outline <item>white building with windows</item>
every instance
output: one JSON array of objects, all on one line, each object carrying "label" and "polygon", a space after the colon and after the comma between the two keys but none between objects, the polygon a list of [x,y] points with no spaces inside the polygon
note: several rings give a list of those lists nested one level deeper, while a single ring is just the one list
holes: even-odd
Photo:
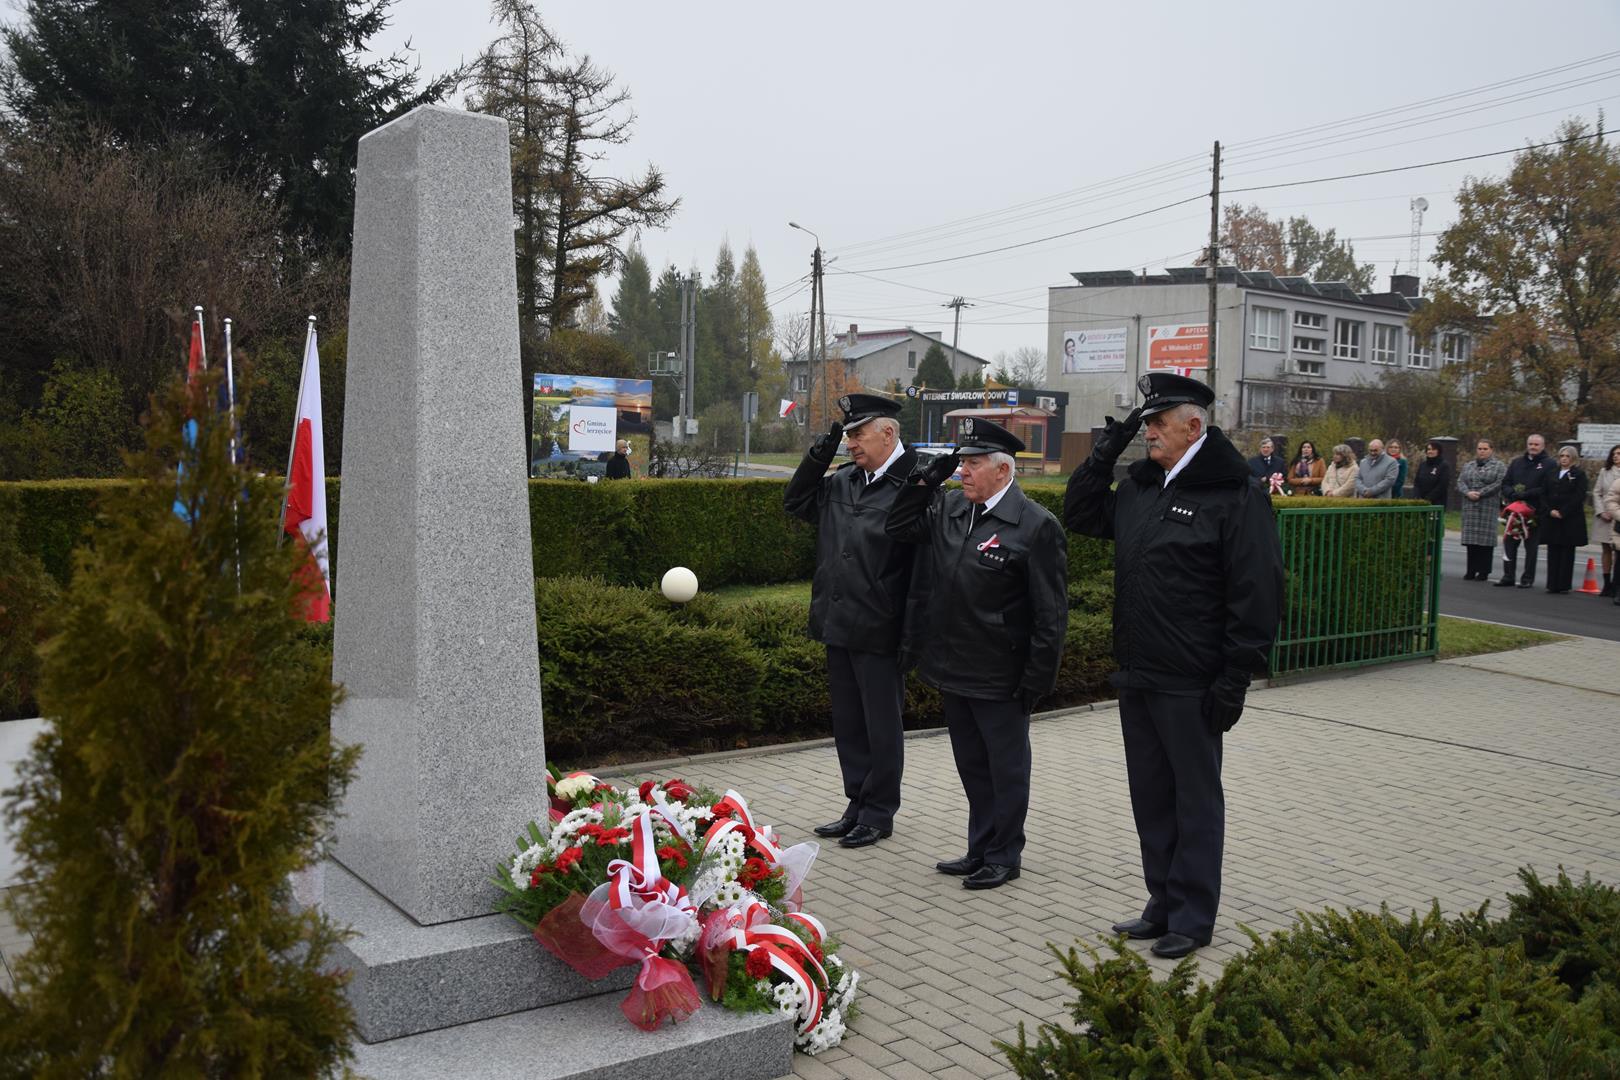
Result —
[{"label": "white building with windows", "polygon": [[[918,331],[910,327],[862,332],[857,325],[851,324],[848,331],[834,335],[828,342],[829,363],[838,357],[863,386],[880,390],[894,382],[903,387],[911,385],[927,349],[934,345],[941,345],[949,362],[952,352],[951,344],[942,341],[942,331]],[[793,393],[808,391],[811,374],[802,354],[784,363]],[[989,361],[957,348],[954,374],[958,379],[965,373],[975,371],[988,374]]]},{"label": "white building with windows", "polygon": [[[1229,429],[1280,427],[1301,415],[1331,408],[1335,392],[1377,385],[1383,372],[1392,369],[1436,370],[1438,365],[1466,361],[1472,346],[1468,335],[1458,332],[1419,338],[1408,329],[1408,317],[1423,306],[1416,276],[1393,275],[1389,292],[1358,294],[1345,284],[1222,267],[1217,269],[1217,423]],[[1070,393],[1067,430],[1087,431],[1136,404],[1135,380],[1146,371],[1172,369],[1201,378],[1208,365],[1208,288],[1205,267],[1188,267],[1151,274],[1122,271],[1073,273],[1077,285],[1052,288],[1049,293],[1048,387]]]}]

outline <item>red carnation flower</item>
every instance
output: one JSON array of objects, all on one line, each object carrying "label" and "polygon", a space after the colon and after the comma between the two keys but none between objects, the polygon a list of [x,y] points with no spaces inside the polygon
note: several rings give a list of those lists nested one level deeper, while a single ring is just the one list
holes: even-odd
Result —
[{"label": "red carnation flower", "polygon": [[763,859],[756,857],[751,857],[746,860],[742,869],[739,873],[737,880],[746,888],[752,888],[756,885],[770,876],[771,868]]},{"label": "red carnation flower", "polygon": [[671,799],[684,802],[695,794],[695,790],[683,780],[676,778],[672,778],[664,784],[664,790]]},{"label": "red carnation flower", "polygon": [[638,791],[640,800],[645,803],[651,801],[651,795],[656,785],[654,781],[647,781],[638,786]]},{"label": "red carnation flower", "polygon": [[595,835],[596,843],[600,846],[608,846],[619,842],[629,837],[629,829],[620,827],[605,830],[599,827]]},{"label": "red carnation flower", "polygon": [[679,869],[684,869],[688,866],[688,862],[683,853],[673,845],[666,845],[657,849],[657,854],[660,859],[674,862]]},{"label": "red carnation flower", "polygon": [[529,887],[532,888],[538,886],[541,877],[547,868],[544,867],[536,867],[531,873],[529,880]]},{"label": "red carnation flower", "polygon": [[556,861],[555,868],[559,873],[567,873],[573,866],[579,862],[583,854],[583,849],[577,845],[566,849],[560,854]]},{"label": "red carnation flower", "polygon": [[757,979],[769,978],[772,968],[771,959],[763,948],[755,948],[749,952],[746,960],[745,971],[751,977]]}]

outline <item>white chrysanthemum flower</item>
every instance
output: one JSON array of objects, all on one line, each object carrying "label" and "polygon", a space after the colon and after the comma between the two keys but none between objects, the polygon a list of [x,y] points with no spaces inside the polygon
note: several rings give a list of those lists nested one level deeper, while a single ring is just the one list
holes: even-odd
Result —
[{"label": "white chrysanthemum flower", "polygon": [[772,985],[769,979],[761,979],[755,981],[755,988],[757,992],[764,994],[770,994],[772,991]]},{"label": "white chrysanthemum flower", "polygon": [[814,1055],[826,1049],[839,1045],[846,1031],[842,1018],[841,1011],[835,1008],[824,1009],[821,1019],[815,1027],[797,1037],[797,1043],[807,1054]]}]

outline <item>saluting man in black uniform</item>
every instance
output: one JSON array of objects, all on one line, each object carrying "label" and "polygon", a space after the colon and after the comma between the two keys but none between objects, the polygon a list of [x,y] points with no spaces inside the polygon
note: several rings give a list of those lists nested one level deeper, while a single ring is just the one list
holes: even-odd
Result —
[{"label": "saluting man in black uniform", "polygon": [[[1088,460],[1069,478],[1063,516],[1069,530],[1115,541],[1114,655],[1129,786],[1149,899],[1141,917],[1114,925],[1114,931],[1135,938],[1156,938],[1153,953],[1174,959],[1210,942],[1219,901],[1224,831],[1224,796],[1221,783],[1222,737],[1240,718],[1251,676],[1264,673],[1279,622],[1283,576],[1279,540],[1268,495],[1229,440],[1207,421],[1214,391],[1201,382],[1170,373],[1149,373],[1138,382],[1146,401],[1123,422],[1109,419]],[[1114,464],[1147,418],[1148,459],[1131,464],[1126,478],[1112,491]]]},{"label": "saluting man in black uniform", "polygon": [[[814,442],[789,484],[784,499],[785,510],[817,527],[817,561],[813,579],[809,629],[812,637],[826,645],[833,732],[848,804],[841,818],[813,830],[845,847],[863,847],[890,836],[902,793],[904,673],[898,657],[914,552],[885,533],[887,513],[917,457],[899,438],[899,404],[875,395],[854,392],[837,399],[844,417]],[[841,439],[847,440],[852,461],[829,475],[827,470]]]},{"label": "saluting man in black uniform", "polygon": [[[964,419],[958,451],[915,472],[889,512],[888,534],[927,547],[928,593],[917,645],[920,677],[941,691],[954,757],[969,805],[968,848],[966,856],[936,864],[941,873],[963,876],[966,889],[993,889],[1019,876],[1029,798],[1031,761],[1029,726],[1033,704],[1054,687],[1068,623],[1066,534],[1047,510],[1027,499],[1013,477],[1014,455],[1025,447],[1015,435],[990,421]],[[939,492],[961,458],[962,491]]]}]

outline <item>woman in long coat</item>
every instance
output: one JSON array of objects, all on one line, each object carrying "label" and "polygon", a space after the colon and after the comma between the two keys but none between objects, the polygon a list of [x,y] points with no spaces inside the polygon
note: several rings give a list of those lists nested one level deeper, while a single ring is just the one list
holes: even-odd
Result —
[{"label": "woman in long coat", "polygon": [[1615,549],[1612,545],[1615,537],[1614,513],[1605,508],[1605,499],[1612,492],[1620,494],[1620,444],[1610,448],[1602,468],[1592,486],[1593,517],[1590,542],[1602,546],[1603,596],[1612,597],[1617,594],[1617,583],[1614,576]]},{"label": "woman in long coat", "polygon": [[1498,494],[1506,475],[1506,464],[1494,458],[1491,441],[1483,438],[1476,443],[1476,458],[1464,465],[1459,473],[1457,487],[1462,496],[1461,513],[1461,541],[1467,552],[1467,570],[1463,580],[1487,580],[1491,573],[1497,536],[1498,514]]},{"label": "woman in long coat", "polygon": [[1558,472],[1551,483],[1545,501],[1548,512],[1538,529],[1547,552],[1547,593],[1566,594],[1571,590],[1575,549],[1587,543],[1588,535],[1585,512],[1587,503],[1587,479],[1581,467],[1577,448],[1566,446],[1559,448],[1557,459]]}]

